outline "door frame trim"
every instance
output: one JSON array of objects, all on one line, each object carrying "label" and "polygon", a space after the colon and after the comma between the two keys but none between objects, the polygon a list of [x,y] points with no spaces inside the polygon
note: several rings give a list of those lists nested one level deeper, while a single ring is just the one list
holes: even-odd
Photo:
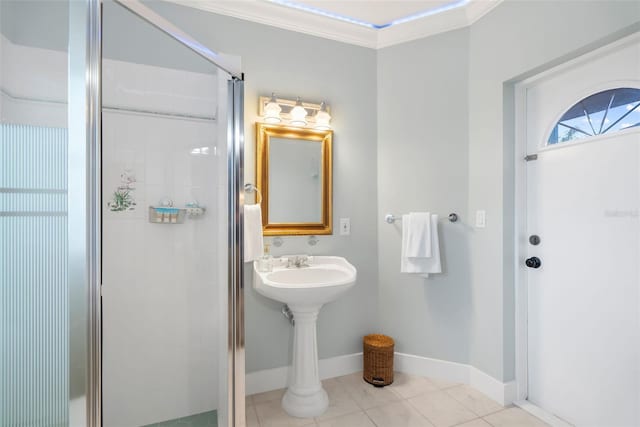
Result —
[{"label": "door frame trim", "polygon": [[630,35],[625,35],[615,41],[606,43],[588,53],[581,53],[560,65],[553,66],[535,75],[521,80],[514,83],[514,119],[515,123],[514,160],[514,177],[515,181],[514,192],[514,235],[513,248],[514,252],[515,320],[515,365],[516,401],[526,401],[528,397],[528,289],[527,270],[522,264],[528,249],[526,236],[527,216],[527,192],[526,165],[525,156],[533,153],[527,153],[526,125],[527,121],[526,100],[526,93],[529,88],[550,77],[576,67],[587,61],[593,60],[633,43],[640,43],[640,32],[636,32]]}]

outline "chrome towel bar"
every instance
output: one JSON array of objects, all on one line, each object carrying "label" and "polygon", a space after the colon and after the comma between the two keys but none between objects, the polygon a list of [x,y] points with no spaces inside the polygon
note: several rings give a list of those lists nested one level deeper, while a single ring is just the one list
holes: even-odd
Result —
[{"label": "chrome towel bar", "polygon": [[[386,214],[384,218],[385,222],[389,224],[393,224],[394,223],[398,220],[402,220],[402,216],[395,216],[392,214]],[[457,214],[455,213],[450,213],[448,216],[448,220],[453,223],[453,222],[457,222],[459,218]]]}]

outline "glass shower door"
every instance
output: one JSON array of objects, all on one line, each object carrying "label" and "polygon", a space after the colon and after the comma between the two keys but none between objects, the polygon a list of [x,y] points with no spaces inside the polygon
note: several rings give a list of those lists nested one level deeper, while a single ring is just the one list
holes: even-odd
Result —
[{"label": "glass shower door", "polygon": [[68,184],[67,161],[69,134],[67,121],[68,37],[69,14],[67,1],[45,2],[23,2],[2,0],[0,4],[0,426],[67,426],[69,422],[69,365],[68,245],[67,196]]},{"label": "glass shower door", "polygon": [[103,426],[108,427],[133,427],[154,425],[226,426],[234,415],[229,403],[233,387],[229,380],[229,250],[229,208],[235,193],[229,190],[229,163],[228,106],[228,74],[136,14],[116,3],[105,2],[103,12],[102,104],[102,340]]}]

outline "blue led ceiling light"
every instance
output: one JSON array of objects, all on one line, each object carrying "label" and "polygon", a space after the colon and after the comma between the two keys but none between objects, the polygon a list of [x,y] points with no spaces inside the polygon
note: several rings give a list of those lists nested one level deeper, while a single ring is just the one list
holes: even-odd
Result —
[{"label": "blue led ceiling light", "polygon": [[426,17],[440,13],[457,8],[461,7],[467,4],[471,0],[460,0],[441,6],[437,8],[414,14],[395,20],[384,26],[391,26],[408,22]]},{"label": "blue led ceiling light", "polygon": [[375,29],[379,27],[374,24],[353,18],[337,14],[320,9],[286,0],[267,0],[267,1],[291,8],[338,20],[345,22],[370,28]]},{"label": "blue led ceiling light", "polygon": [[375,24],[354,18],[338,14],[314,7],[287,0],[265,0],[267,1],[287,7],[322,16],[372,29],[381,29],[423,18],[460,7],[466,5],[471,0],[460,0],[435,8],[409,15],[384,24]]}]

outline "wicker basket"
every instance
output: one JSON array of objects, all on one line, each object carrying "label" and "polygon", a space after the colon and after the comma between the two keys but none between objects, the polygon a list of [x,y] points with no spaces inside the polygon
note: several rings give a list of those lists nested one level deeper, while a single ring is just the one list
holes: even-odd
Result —
[{"label": "wicker basket", "polygon": [[393,339],[387,336],[379,334],[373,334],[363,337],[363,364],[364,368],[363,375],[363,379],[367,382],[377,387],[382,387],[391,384],[394,378],[393,362],[394,358],[394,343]]}]

